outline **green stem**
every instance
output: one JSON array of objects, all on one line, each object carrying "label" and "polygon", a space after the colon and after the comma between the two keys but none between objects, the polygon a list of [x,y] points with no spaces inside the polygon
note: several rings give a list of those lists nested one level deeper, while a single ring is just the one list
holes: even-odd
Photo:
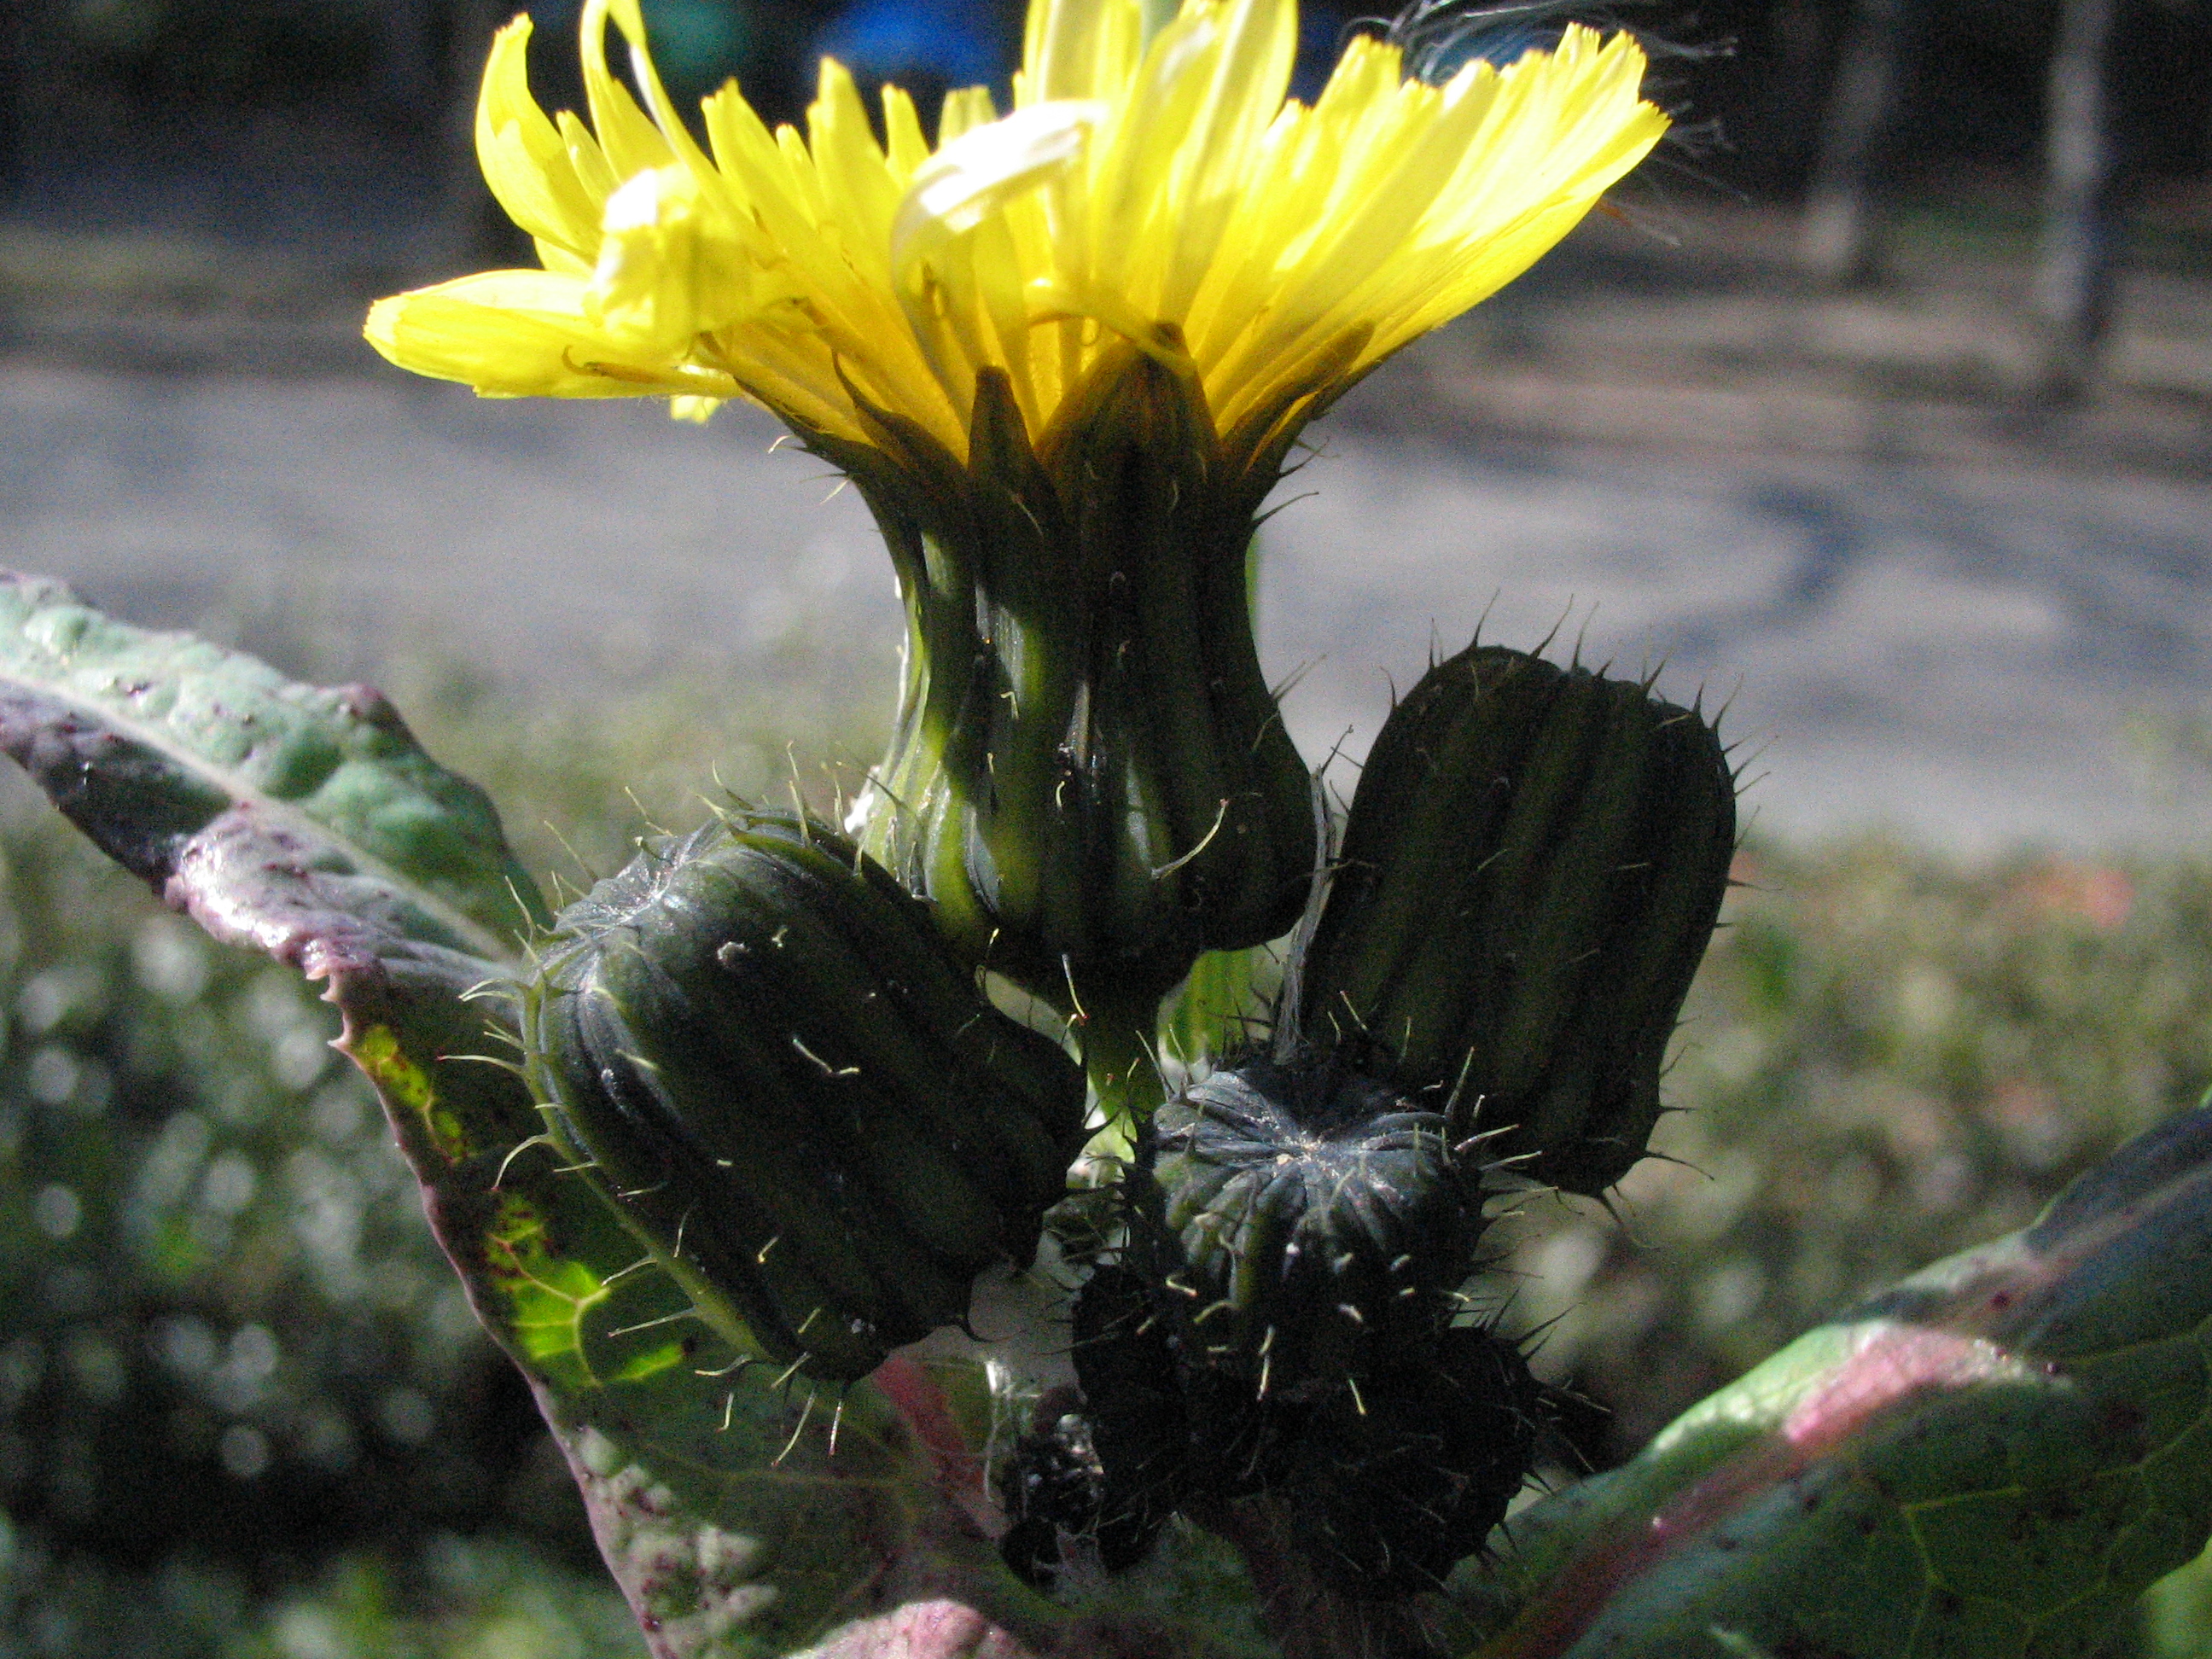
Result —
[{"label": "green stem", "polygon": [[1421,1607],[1409,1601],[1352,1601],[1319,1581],[1290,1540],[1289,1519],[1279,1498],[1266,1496],[1210,1509],[1200,1523],[1233,1544],[1243,1560],[1268,1627],[1279,1644],[1282,1659],[1434,1659],[1445,1650],[1434,1632],[1425,1627]]},{"label": "green stem", "polygon": [[1093,1153],[1127,1154],[1137,1126],[1149,1120],[1165,1097],[1165,1084],[1159,1067],[1157,1034],[1158,998],[1118,986],[1077,986],[1083,1059],[1089,1081],[1107,1117],[1108,1131],[1091,1148]]}]

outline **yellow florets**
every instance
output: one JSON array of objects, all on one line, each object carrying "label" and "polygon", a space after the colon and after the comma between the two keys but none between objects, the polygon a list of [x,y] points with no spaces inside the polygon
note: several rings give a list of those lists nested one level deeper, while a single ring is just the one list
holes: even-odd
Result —
[{"label": "yellow florets", "polygon": [[[636,0],[589,0],[581,34],[591,124],[539,109],[524,78],[527,18],[500,32],[485,76],[476,131],[485,176],[503,206],[536,240],[544,270],[487,272],[379,302],[367,335],[394,362],[495,395],[674,395],[693,416],[732,396],[750,396],[810,432],[864,441],[860,402],[915,422],[953,455],[963,457],[978,370],[1002,368],[1035,437],[1100,356],[1127,340],[1194,369],[1219,433],[1303,417],[1389,353],[1488,295],[1549,249],[1658,139],[1666,118],[1638,95],[1644,57],[1632,40],[1577,28],[1503,70],[1478,60],[1437,87],[1405,78],[1397,46],[1355,38],[1312,107],[1285,100],[1297,40],[1296,0],[1187,0],[1179,16],[1146,41],[1142,0],[1032,0],[1012,112],[1000,118],[981,88],[947,97],[933,152],[904,93],[885,87],[879,144],[848,73],[826,60],[805,133],[768,130],[732,84],[704,100],[704,150],[671,105],[648,58]],[[606,63],[608,23],[625,40],[642,107]]]}]

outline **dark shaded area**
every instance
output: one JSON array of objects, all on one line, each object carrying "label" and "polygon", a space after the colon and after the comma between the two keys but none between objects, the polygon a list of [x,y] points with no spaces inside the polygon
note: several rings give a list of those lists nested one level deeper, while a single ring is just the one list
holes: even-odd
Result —
[{"label": "dark shaded area", "polygon": [[[169,225],[262,243],[313,241],[341,263],[368,242],[404,265],[440,263],[421,243],[428,226],[465,246],[483,204],[471,175],[468,123],[485,41],[509,11],[503,0],[20,0],[0,21],[0,185],[10,218],[58,228]],[[1659,0],[1655,3],[1561,9],[1642,33],[1655,51],[1654,94],[1678,115],[1674,159],[1690,175],[1729,189],[1790,198],[1803,188],[1849,27],[1849,0]],[[770,120],[801,119],[819,50],[841,52],[866,85],[890,77],[919,93],[927,118],[941,88],[982,79],[1000,88],[1018,52],[1021,5],[1012,0],[646,0],[657,57],[674,97],[685,106],[731,76]],[[1910,174],[1929,177],[1959,163],[2029,167],[2040,143],[2045,66],[2057,31],[2057,0],[1920,0],[1894,147]],[[2112,64],[2119,145],[2132,173],[2162,178],[2201,173],[2212,150],[2212,17],[2194,1],[2129,0],[2120,7]],[[550,0],[533,8],[532,77],[547,107],[581,106],[573,33],[580,0]],[[1309,4],[1298,90],[1311,94],[1347,27],[1375,27],[1361,7]],[[1478,49],[1506,58],[1536,37],[1491,29]]]},{"label": "dark shaded area", "polygon": [[[1626,26],[1697,50],[1697,55],[1660,64],[1661,101],[1692,122],[1709,124],[1715,148],[1698,159],[1699,171],[1734,188],[1793,198],[1809,180],[1820,128],[1817,117],[1832,91],[1850,21],[1850,0],[1723,0],[1714,5],[1670,3],[1622,10]],[[1895,150],[1908,176],[1932,177],[1960,162],[2031,167],[2041,142],[2045,68],[2058,24],[2057,0],[1918,0],[1911,5],[1914,47],[1905,71]],[[2114,46],[2113,76],[2124,145],[2136,168],[2154,175],[2194,175],[2212,163],[2212,19],[2202,6],[2136,0],[2124,5]]]},{"label": "dark shaded area", "polygon": [[[127,882],[89,900],[45,840],[18,854],[41,882],[11,926],[7,1079],[0,1079],[0,1490],[23,1540],[135,1569],[188,1550],[276,1588],[363,1540],[411,1549],[434,1532],[518,1529],[587,1565],[578,1510],[517,1381],[478,1336],[437,1323],[448,1279],[355,1080],[265,1079],[289,1003],[227,957],[206,970],[207,1018],[183,1019],[160,987],[189,980]],[[1753,1030],[1761,1057],[1692,1079],[1680,1096],[1780,1170],[1765,1196],[1661,1261],[1616,1243],[1594,1284],[1604,1319],[1575,1363],[1594,1400],[1656,1403],[1619,1419],[1593,1404],[1566,1425],[1594,1462],[1612,1462],[1670,1413],[1848,1291],[2003,1224],[2106,1143],[2209,1077],[2185,952],[2202,945],[2203,895],[2176,876],[2172,932],[2077,917],[2066,880],[2015,872],[1971,890],[1942,877],[1875,869],[1745,920],[1715,973],[1717,1030]],[[367,295],[524,254],[476,179],[467,125],[486,40],[512,6],[463,0],[16,0],[0,8],[0,234],[169,237],[218,249],[218,260],[157,284],[178,315],[240,305],[340,313],[348,349]],[[1685,49],[1660,61],[1656,87],[1682,126],[1631,203],[1730,190],[1790,203],[1804,189],[1845,33],[1847,0],[1673,0],[1619,10],[1619,21]],[[1010,0],[841,7],[820,0],[646,0],[659,60],[683,103],[734,75],[770,119],[800,119],[822,45],[921,94],[971,77],[978,50],[1011,62],[1020,9]],[[2013,228],[2036,161],[2056,0],[1928,3],[1893,146],[1907,200],[1936,204],[1951,226]],[[2066,652],[2131,673],[2202,673],[2203,649],[2185,623],[2202,550],[2154,527],[2118,535],[2088,511],[2033,543],[1929,477],[1892,483],[1962,578],[2014,572],[2063,596]],[[2123,0],[2112,63],[2125,190],[2197,180],[2212,166],[2212,16],[2205,4]],[[1896,530],[1859,485],[1778,477],[1750,493],[1799,551],[1785,583],[1667,641],[1692,661],[1831,608]],[[1611,294],[1728,297],[1771,274],[1724,245],[1691,259],[1657,239],[1573,246],[1481,317],[1496,357],[1540,355],[1545,319]],[[128,426],[104,429],[118,476],[157,501],[194,465],[198,414],[144,382]],[[293,1180],[310,1153],[354,1182],[370,1277],[324,1285],[289,1257],[333,1188]],[[1882,975],[1917,951],[1975,1006],[1916,1023],[1881,1004],[1852,963],[1872,957]],[[580,104],[570,0],[537,7],[532,75],[548,107]],[[422,409],[496,468],[555,447],[527,421],[487,424],[459,397]],[[2130,257],[2202,268],[2212,242],[2202,210],[2136,227]],[[102,594],[132,615],[194,619],[203,586],[149,568]],[[1300,87],[1314,89],[1342,16],[1313,7]],[[85,963],[100,989],[40,1024]],[[1915,916],[1962,931],[1955,962],[1929,944]],[[1747,1284],[1752,1313],[1723,1332],[1708,1316]],[[2082,1129],[2051,1127],[2057,1099],[2088,1106]],[[49,279],[48,295],[103,280],[76,267]],[[31,488],[21,456],[0,459],[0,483]],[[169,1198],[151,1173],[191,1163]],[[1925,391],[1888,368],[1879,392]],[[0,283],[0,350],[15,297]]]},{"label": "dark shaded area", "polygon": [[[473,156],[473,106],[486,46],[511,0],[23,0],[0,20],[0,352],[184,371],[289,372],[369,368],[357,336],[362,307],[375,296],[488,266],[531,262],[530,248],[484,191]],[[1982,349],[1908,350],[1914,362],[1858,362],[1892,352],[1845,346],[1850,396],[1872,401],[1954,397],[2046,425],[2033,393],[2112,405],[2113,354],[2142,366],[2106,335],[2174,322],[2129,278],[2148,273],[2192,283],[2212,260],[2212,12],[2205,0],[2118,0],[2106,66],[2109,181],[2078,292],[2106,300],[2051,309],[2027,295],[2038,228],[2065,220],[2045,203],[2047,92],[2059,0],[1899,0],[1908,27],[1893,97],[1843,204],[1856,235],[1849,296],[1876,291],[1925,312],[1929,295],[1978,307]],[[1778,253],[1759,219],[1790,220],[1805,210],[1861,0],[1656,0],[1653,4],[1528,7],[1456,37],[1438,70],[1474,51],[1501,59],[1553,38],[1565,17],[1634,28],[1653,53],[1649,92],[1675,115],[1674,134],[1611,198],[1610,211],[1654,234],[1625,238],[1594,223],[1480,314],[1481,354],[1557,370],[1561,325],[1577,301],[1794,301],[1823,290],[1817,263]],[[803,120],[822,50],[836,52],[868,89],[888,78],[913,90],[927,124],[944,88],[985,79],[1003,99],[1020,38],[1020,0],[644,0],[656,58],[680,107],[732,77],[769,120]],[[1693,374],[1829,374],[1842,334],[1771,325],[1747,311]],[[532,84],[549,110],[581,106],[574,0],[533,7]],[[1390,26],[1345,0],[1311,0],[1295,90],[1312,96],[1347,30]],[[1617,314],[1598,331],[1604,374],[1632,375],[1671,356],[1639,319]],[[2079,345],[2063,374],[2008,362],[2009,336],[2042,327]],[[2149,420],[2180,428],[2198,371],[2185,351],[2164,376]],[[1896,413],[1880,441],[1910,454],[1922,440],[1911,411]]]}]

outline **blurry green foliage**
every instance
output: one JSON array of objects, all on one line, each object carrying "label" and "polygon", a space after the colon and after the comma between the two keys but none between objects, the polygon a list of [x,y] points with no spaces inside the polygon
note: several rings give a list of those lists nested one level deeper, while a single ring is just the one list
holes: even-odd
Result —
[{"label": "blurry green foliage", "polygon": [[152,1573],[131,1574],[82,1554],[43,1571],[34,1597],[18,1605],[11,1629],[0,1630],[0,1654],[127,1655],[135,1659],[640,1659],[643,1648],[629,1612],[597,1571],[558,1565],[514,1541],[438,1534],[400,1561],[390,1552],[356,1551],[327,1561],[313,1576],[275,1590],[258,1587],[246,1575],[203,1560],[175,1559]]},{"label": "blurry green foliage", "polygon": [[842,820],[850,794],[880,754],[891,710],[873,683],[841,693],[812,683],[795,688],[769,678],[744,685],[707,677],[664,681],[608,695],[593,705],[520,697],[507,689],[442,665],[403,665],[381,682],[427,749],[444,765],[484,785],[500,806],[508,841],[526,866],[564,891],[628,863],[641,833],[683,833],[706,820],[708,802],[734,796],[769,808],[787,806],[796,798],[818,814]]},{"label": "blurry green foliage", "polygon": [[[216,945],[186,921],[161,911],[48,811],[11,787],[0,834],[0,1493],[9,1520],[0,1558],[0,1651],[79,1655],[216,1651],[189,1638],[201,1602],[282,1592],[337,1551],[378,1546],[410,1554],[441,1528],[501,1529],[578,1574],[591,1568],[580,1507],[517,1376],[482,1335],[422,1224],[416,1188],[365,1086],[326,1047],[336,1021],[286,970]],[[154,1587],[118,1593],[116,1580],[136,1574]],[[131,1619],[91,1615],[109,1604],[130,1607]]]}]

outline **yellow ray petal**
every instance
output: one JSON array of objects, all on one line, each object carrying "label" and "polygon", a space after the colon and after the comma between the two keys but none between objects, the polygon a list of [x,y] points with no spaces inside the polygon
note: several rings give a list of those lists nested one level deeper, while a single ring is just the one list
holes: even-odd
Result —
[{"label": "yellow ray petal", "polygon": [[938,143],[941,149],[971,129],[998,118],[988,87],[972,87],[947,92],[940,111]]},{"label": "yellow ray petal", "polygon": [[389,361],[418,374],[468,383],[487,396],[611,397],[680,392],[728,397],[738,389],[725,376],[708,375],[683,363],[639,356],[610,338],[588,314],[589,284],[544,271],[502,270],[479,274],[378,301],[370,313],[365,336]]},{"label": "yellow ray petal", "polygon": [[915,264],[1002,209],[1012,198],[1036,188],[1078,159],[1091,131],[1109,112],[1097,101],[1062,101],[1031,106],[1002,119],[968,131],[945,147],[914,173],[891,220],[890,239],[890,267],[903,278]]},{"label": "yellow ray petal", "polygon": [[476,116],[474,144],[489,188],[516,224],[536,238],[581,257],[595,242],[601,198],[579,176],[562,134],[530,94],[526,80],[526,50],[532,27],[526,15],[497,32],[486,67]]},{"label": "yellow ray petal", "polygon": [[[613,0],[586,0],[579,28],[584,48],[582,62],[584,82],[593,127],[608,160],[618,175],[625,179],[642,171],[671,164],[677,159],[665,137],[640,107],[629,89],[615,76],[605,57],[606,34]],[[644,39],[641,22],[634,39]]]},{"label": "yellow ray petal", "polygon": [[1018,106],[1056,100],[1112,100],[1121,94],[1135,66],[1143,38],[1144,0],[1034,0],[1028,11]]}]

